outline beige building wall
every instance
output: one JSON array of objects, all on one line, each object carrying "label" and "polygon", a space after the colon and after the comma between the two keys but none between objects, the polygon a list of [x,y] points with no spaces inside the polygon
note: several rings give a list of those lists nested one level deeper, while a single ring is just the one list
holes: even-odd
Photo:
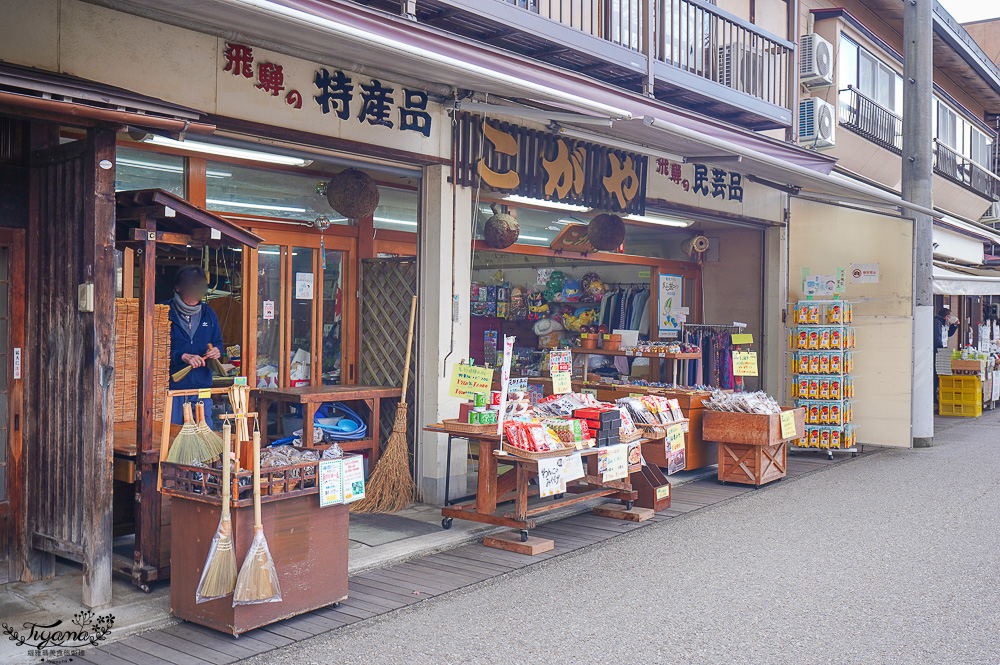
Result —
[{"label": "beige building wall", "polygon": [[995,18],[962,24],[965,29],[994,63],[1000,64],[1000,18]]},{"label": "beige building wall", "polygon": [[823,204],[793,199],[791,206],[793,222],[789,232],[789,303],[803,298],[801,275],[806,268],[813,274],[835,274],[838,268],[850,269],[851,263],[879,263],[880,281],[875,284],[848,284],[844,299],[854,304],[854,326],[858,328],[855,370],[856,397],[853,402],[854,423],[858,428],[858,443],[903,447],[910,447],[912,348],[912,221]]}]

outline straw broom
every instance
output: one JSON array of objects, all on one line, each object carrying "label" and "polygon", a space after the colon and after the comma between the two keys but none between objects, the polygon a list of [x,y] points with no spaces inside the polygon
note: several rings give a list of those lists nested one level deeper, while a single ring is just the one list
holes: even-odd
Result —
[{"label": "straw broom", "polygon": [[237,564],[233,539],[230,506],[231,489],[230,470],[231,424],[227,421],[223,424],[222,479],[222,509],[220,522],[209,552],[200,582],[196,592],[196,602],[200,603],[226,596],[234,591],[237,577]]},{"label": "straw broom", "polygon": [[213,451],[213,459],[222,454],[224,444],[218,434],[211,430],[205,418],[204,402],[200,400],[195,404],[196,418],[196,430],[198,434],[204,441],[207,448]]},{"label": "straw broom", "polygon": [[414,324],[417,296],[412,297],[402,388],[402,395],[396,411],[393,431],[388,440],[385,452],[379,459],[368,483],[365,498],[352,504],[349,510],[357,512],[394,513],[409,505],[415,495],[415,486],[411,473],[407,437],[407,393],[412,342],[414,331]]},{"label": "straw broom", "polygon": [[233,597],[233,606],[240,604],[252,604],[281,601],[281,596],[276,569],[264,536],[261,514],[260,477],[260,428],[255,428],[253,435],[253,464],[254,534],[252,542],[238,576]]},{"label": "straw broom", "polygon": [[211,462],[216,458],[218,453],[208,447],[203,439],[198,433],[193,419],[191,403],[186,401],[183,406],[183,412],[184,422],[180,432],[176,436],[168,451],[165,462],[188,465],[196,462],[207,463]]}]

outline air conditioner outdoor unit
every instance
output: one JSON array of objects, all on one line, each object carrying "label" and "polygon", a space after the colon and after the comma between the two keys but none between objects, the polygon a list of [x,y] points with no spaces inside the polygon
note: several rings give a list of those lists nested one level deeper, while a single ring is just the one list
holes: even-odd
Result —
[{"label": "air conditioner outdoor unit", "polygon": [[800,82],[809,87],[829,86],[833,84],[833,49],[831,43],[817,34],[809,33],[801,37],[799,49],[799,70]]},{"label": "air conditioner outdoor unit", "polygon": [[819,148],[824,147],[831,147],[835,145],[835,135],[836,119],[834,106],[818,98],[807,98],[801,100],[799,104],[799,145]]},{"label": "air conditioner outdoor unit", "polygon": [[732,44],[718,48],[718,81],[727,87],[759,97],[765,96],[767,87],[766,72],[763,56],[757,49],[741,44]]}]

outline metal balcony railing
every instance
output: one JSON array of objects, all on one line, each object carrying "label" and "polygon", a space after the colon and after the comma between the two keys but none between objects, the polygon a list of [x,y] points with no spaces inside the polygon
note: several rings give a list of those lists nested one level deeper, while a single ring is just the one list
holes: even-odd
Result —
[{"label": "metal balcony railing", "polygon": [[935,172],[993,201],[1000,201],[1000,177],[984,168],[935,139],[934,145],[933,164]]},{"label": "metal balcony railing", "polygon": [[849,87],[840,91],[839,107],[840,125],[897,154],[902,154],[902,118],[854,88]]},{"label": "metal balcony railing", "polygon": [[716,7],[705,0],[500,0],[634,51],[646,58],[651,73],[655,62],[668,64],[777,106],[789,108],[789,67],[794,57],[795,45],[766,32],[754,25]]}]

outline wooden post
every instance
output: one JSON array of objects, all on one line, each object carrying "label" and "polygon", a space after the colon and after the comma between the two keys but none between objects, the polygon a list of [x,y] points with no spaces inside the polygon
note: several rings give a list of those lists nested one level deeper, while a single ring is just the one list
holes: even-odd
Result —
[{"label": "wooden post", "polygon": [[[114,311],[115,281],[114,259],[115,245],[115,168],[116,132],[108,126],[88,129],[88,138],[93,142],[92,163],[87,165],[84,196],[91,200],[84,204],[84,264],[92,279],[94,294],[94,313],[79,315],[92,320],[93,345],[83,351],[91,356],[84,361],[81,385],[90,384],[81,397],[83,442],[91,444],[82,457],[83,475],[79,480],[84,486],[85,507],[82,513],[83,539],[83,603],[91,608],[110,604],[112,597],[112,557],[113,429]],[[88,391],[93,401],[87,405]]]},{"label": "wooden post", "polygon": [[[153,364],[155,299],[156,221],[142,214],[138,223],[145,233],[142,245],[138,341],[140,357],[138,371],[136,451],[137,457],[135,468],[136,524],[133,577],[145,566],[159,567],[160,513],[160,498],[157,488],[157,467],[149,461],[153,447]],[[169,431],[169,423],[163,423],[163,428]]]}]

